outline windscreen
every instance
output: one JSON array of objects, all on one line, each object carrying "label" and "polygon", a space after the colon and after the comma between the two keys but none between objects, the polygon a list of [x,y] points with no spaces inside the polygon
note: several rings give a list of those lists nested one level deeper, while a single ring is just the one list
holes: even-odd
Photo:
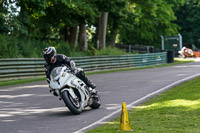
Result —
[{"label": "windscreen", "polygon": [[51,73],[51,74],[53,78],[60,74],[60,73],[62,69],[62,67],[56,67],[58,68],[54,68]]}]

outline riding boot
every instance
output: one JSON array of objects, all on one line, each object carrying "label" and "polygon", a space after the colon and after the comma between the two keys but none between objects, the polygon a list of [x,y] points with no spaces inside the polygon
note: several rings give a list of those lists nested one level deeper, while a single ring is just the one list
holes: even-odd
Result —
[{"label": "riding boot", "polygon": [[97,88],[96,87],[96,85],[89,80],[86,76],[84,72],[85,71],[80,71],[75,75],[82,80],[87,86],[92,88],[93,89]]},{"label": "riding boot", "polygon": [[[89,80],[87,79],[87,81],[85,82],[87,86],[91,87],[92,89],[95,89],[96,88],[96,85]],[[87,78],[87,77],[86,77]]]}]

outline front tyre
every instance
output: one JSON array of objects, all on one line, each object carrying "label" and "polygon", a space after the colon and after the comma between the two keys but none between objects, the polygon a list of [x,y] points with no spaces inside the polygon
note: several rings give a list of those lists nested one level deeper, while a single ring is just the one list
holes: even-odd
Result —
[{"label": "front tyre", "polygon": [[81,104],[78,100],[74,100],[68,91],[64,91],[61,93],[61,97],[66,105],[73,114],[77,115],[81,113],[82,111]]},{"label": "front tyre", "polygon": [[93,101],[91,105],[89,106],[93,109],[98,109],[100,107],[101,103],[100,97],[97,91],[96,94],[93,94],[92,99]]}]

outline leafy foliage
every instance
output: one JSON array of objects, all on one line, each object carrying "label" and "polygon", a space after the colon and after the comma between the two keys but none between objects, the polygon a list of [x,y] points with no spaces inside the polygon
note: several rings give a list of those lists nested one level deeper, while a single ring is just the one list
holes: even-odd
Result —
[{"label": "leafy foliage", "polygon": [[176,23],[181,27],[180,33],[181,33],[183,37],[183,41],[184,43],[188,43],[192,44],[193,43],[199,46],[200,48],[200,29],[199,25],[200,17],[200,0],[186,0],[185,4],[179,8],[176,12],[177,19]]},{"label": "leafy foliage", "polygon": [[89,50],[86,52],[81,52],[78,47],[72,46],[63,41],[42,41],[29,38],[21,38],[20,40],[17,38],[12,36],[4,35],[0,35],[0,47],[1,45],[0,52],[0,58],[17,58],[28,57],[26,58],[35,57],[42,58],[42,50],[46,47],[50,46],[54,46],[56,49],[58,53],[68,55],[66,56],[73,57],[89,56],[102,55],[118,55],[125,54],[127,53],[123,51],[116,48],[108,48],[105,50],[99,50],[95,49],[92,45],[89,46]]},{"label": "leafy foliage", "polygon": [[[132,6],[134,7],[135,16],[131,16],[128,18],[132,19],[132,25],[127,26],[127,24],[120,32],[120,42],[128,44],[139,44],[148,45],[159,46],[160,44],[160,35],[171,35],[176,34],[178,33],[178,29],[179,27],[175,24],[172,22],[176,20],[176,17],[173,10],[174,5],[170,1],[160,0],[137,0],[139,1],[134,1]],[[175,3],[182,3],[179,1],[172,1]],[[130,19],[129,22],[131,22]]]},{"label": "leafy foliage", "polygon": [[4,3],[3,1],[0,1],[0,33],[3,33],[8,31],[8,30],[5,23],[6,20],[5,19],[8,12],[5,7],[4,5],[3,7]]},{"label": "leafy foliage", "polygon": [[95,54],[96,56],[101,55],[123,55],[128,53],[124,52],[126,51],[120,50],[117,48],[107,47],[106,49],[102,49],[98,51],[95,52]]},{"label": "leafy foliage", "polygon": [[[191,1],[193,0],[136,0],[80,0],[26,0],[2,0],[0,3],[0,35],[2,39],[0,46],[7,48],[11,45],[10,42],[13,38],[13,48],[16,48],[17,53],[9,53],[11,58],[20,56],[25,57],[35,57],[40,56],[39,53],[44,46],[53,45],[57,47],[61,51],[66,50],[69,54],[71,50],[76,54],[79,48],[75,45],[77,37],[76,36],[78,31],[76,30],[79,25],[83,24],[87,26],[87,32],[90,36],[88,42],[90,43],[89,48],[85,53],[79,52],[79,55],[95,55],[94,43],[96,42],[97,32],[96,32],[98,20],[102,12],[109,12],[107,30],[107,44],[113,47],[118,38],[118,43],[127,44],[133,44],[150,45],[158,47],[160,46],[160,35],[173,35],[178,33],[181,26],[181,31],[188,41],[193,42],[198,42],[198,35],[199,37],[198,28],[191,30],[193,32],[184,32],[188,29],[192,29],[192,26],[196,26],[199,19],[198,15],[199,0]],[[73,34],[75,39],[71,39],[75,46],[70,46],[69,38],[72,38]],[[26,52],[29,48],[33,48],[32,52]],[[188,19],[184,22],[183,20],[188,14]],[[7,57],[6,54],[2,53],[1,57]],[[194,17],[191,15],[193,14],[197,15]],[[181,6],[186,2],[185,5]],[[192,12],[188,11],[192,10]]]}]

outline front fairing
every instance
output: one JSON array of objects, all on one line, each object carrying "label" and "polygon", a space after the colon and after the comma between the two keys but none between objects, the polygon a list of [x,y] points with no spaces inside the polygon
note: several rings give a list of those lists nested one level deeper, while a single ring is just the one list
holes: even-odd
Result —
[{"label": "front fairing", "polygon": [[65,72],[61,75],[60,76],[60,77],[56,79],[51,80],[50,85],[51,88],[54,89],[60,89],[66,86],[67,85],[71,87],[75,87],[75,86],[71,84],[71,80],[72,81],[77,78],[73,75]]}]

